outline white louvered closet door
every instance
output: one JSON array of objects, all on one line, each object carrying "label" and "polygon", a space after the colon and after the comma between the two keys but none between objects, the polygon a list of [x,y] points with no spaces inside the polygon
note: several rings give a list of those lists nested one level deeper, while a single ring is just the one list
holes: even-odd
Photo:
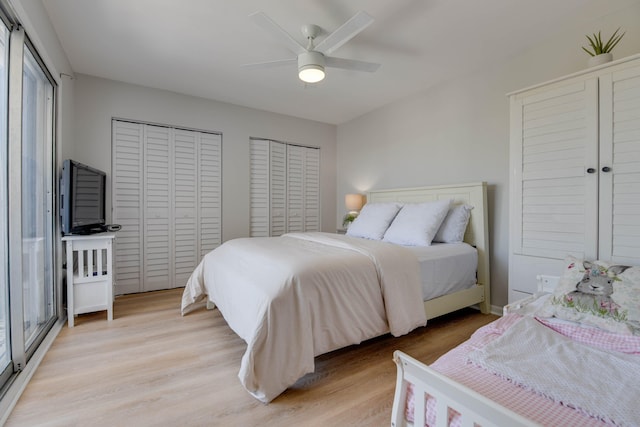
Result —
[{"label": "white louvered closet door", "polygon": [[113,150],[112,181],[112,189],[113,223],[119,224],[123,227],[117,234],[113,253],[116,268],[114,273],[115,293],[120,294],[131,293],[140,291],[143,278],[142,268],[143,262],[143,195],[142,183],[143,159],[143,124],[113,120],[112,125]]},{"label": "white louvered closet door", "polygon": [[269,196],[270,180],[270,171],[269,158],[270,146],[268,141],[263,140],[251,139],[250,142],[250,236],[255,237],[268,237],[270,234],[270,200]]},{"label": "white louvered closet door", "polygon": [[270,153],[270,181],[269,186],[270,208],[270,236],[279,236],[287,232],[287,145],[279,142],[269,141]]},{"label": "white louvered closet door", "polygon": [[198,179],[199,223],[199,254],[192,269],[199,263],[202,257],[222,243],[222,138],[219,134],[199,133]]},{"label": "white louvered closet door", "polygon": [[144,225],[143,230],[144,252],[144,278],[142,291],[165,289],[172,287],[174,250],[172,235],[174,231],[174,225],[172,213],[174,199],[172,182],[173,180],[172,137],[170,128],[155,126],[145,125],[144,146]]},{"label": "white louvered closet door", "polygon": [[517,158],[511,179],[516,187],[511,190],[514,200],[512,206],[511,246],[514,254],[563,259],[568,253],[580,258],[595,258],[597,253],[598,189],[598,170],[587,173],[585,164],[597,167],[598,137],[597,79],[574,82],[522,98],[512,99],[511,138],[522,142],[511,146],[512,163]]},{"label": "white louvered closet door", "polygon": [[308,148],[305,152],[304,164],[305,168],[304,179],[304,210],[303,214],[305,225],[305,231],[321,231],[320,219],[320,149]]},{"label": "white louvered closet door", "polygon": [[115,277],[117,294],[131,293],[184,286],[188,278],[204,255],[221,243],[221,136],[214,134],[113,120],[113,222],[123,225],[115,240]]},{"label": "white louvered closet door", "polygon": [[305,231],[304,222],[304,204],[305,200],[304,187],[304,166],[305,148],[297,146],[289,145],[287,148],[287,232],[301,232]]},{"label": "white louvered closet door", "polygon": [[600,78],[600,113],[601,117],[600,138],[600,236],[599,257],[617,263],[632,265],[640,265],[640,65],[635,67],[614,72]]},{"label": "white louvered closet door", "polygon": [[278,236],[288,232],[320,231],[320,149],[305,147],[254,138],[250,142],[250,232],[252,237]]},{"label": "white louvered closet door", "polygon": [[174,141],[172,153],[174,167],[172,183],[173,202],[173,222],[174,262],[173,283],[186,283],[196,264],[199,259],[199,251],[197,246],[198,238],[198,185],[198,169],[194,167],[197,163],[197,136],[196,132],[174,129]]}]

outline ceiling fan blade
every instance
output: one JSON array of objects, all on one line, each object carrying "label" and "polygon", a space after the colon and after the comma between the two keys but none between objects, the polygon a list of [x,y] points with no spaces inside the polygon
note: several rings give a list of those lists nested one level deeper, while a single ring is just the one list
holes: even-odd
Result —
[{"label": "ceiling fan blade", "polygon": [[306,49],[288,33],[264,13],[260,11],[250,14],[249,16],[255,23],[270,33],[281,42],[285,44],[286,47],[298,55],[307,51]]},{"label": "ceiling fan blade", "polygon": [[317,45],[314,50],[318,51],[324,54],[328,55],[339,48],[371,24],[375,20],[364,11],[360,11],[351,18],[340,27],[328,36]]},{"label": "ceiling fan blade", "polygon": [[273,68],[285,65],[294,65],[298,63],[296,58],[291,59],[285,59],[269,61],[256,63],[244,64],[242,66],[243,68],[252,69],[262,69]]},{"label": "ceiling fan blade", "polygon": [[367,72],[375,72],[380,66],[380,64],[356,60],[333,57],[325,57],[325,65],[328,67]]}]

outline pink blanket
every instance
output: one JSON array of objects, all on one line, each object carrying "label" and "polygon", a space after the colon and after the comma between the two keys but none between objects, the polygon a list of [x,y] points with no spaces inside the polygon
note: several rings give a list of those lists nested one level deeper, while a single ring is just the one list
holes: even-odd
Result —
[{"label": "pink blanket", "polygon": [[[440,358],[431,366],[441,373],[510,409],[542,425],[573,426],[601,426],[608,425],[577,410],[556,403],[537,394],[503,380],[483,369],[467,363],[467,354],[474,349],[480,348],[499,337],[512,325],[521,318],[518,314],[510,314],[476,331],[469,340],[449,352]],[[640,354],[640,337],[614,334],[600,330],[562,323],[550,322],[540,319],[541,323],[575,341],[599,348],[631,354]],[[426,410],[427,425],[433,425],[435,417],[435,402],[428,398]],[[408,391],[406,414],[406,419],[413,423],[413,391],[411,386]],[[456,426],[461,422],[455,413],[449,413],[449,425]]]}]

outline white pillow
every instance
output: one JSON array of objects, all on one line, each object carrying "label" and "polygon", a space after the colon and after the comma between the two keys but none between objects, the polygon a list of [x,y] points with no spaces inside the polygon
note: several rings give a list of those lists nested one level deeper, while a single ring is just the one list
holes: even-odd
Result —
[{"label": "white pillow", "polygon": [[441,225],[434,239],[434,242],[451,243],[459,243],[463,241],[470,216],[473,206],[464,204],[451,207],[447,215]]},{"label": "white pillow", "polygon": [[429,246],[442,222],[447,214],[451,200],[441,200],[437,201],[415,204],[405,204],[391,224],[384,235],[383,241],[402,245],[415,246]]},{"label": "white pillow", "polygon": [[400,203],[369,203],[364,206],[360,213],[348,228],[345,235],[377,240],[381,240],[385,232],[402,206]]}]

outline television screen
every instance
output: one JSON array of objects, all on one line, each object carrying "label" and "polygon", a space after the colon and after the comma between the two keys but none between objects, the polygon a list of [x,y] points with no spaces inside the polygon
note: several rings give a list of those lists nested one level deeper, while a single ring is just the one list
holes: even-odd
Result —
[{"label": "television screen", "polygon": [[106,174],[101,171],[72,160],[64,160],[63,165],[61,184],[61,204],[60,213],[62,221],[62,230],[64,234],[85,234],[104,231],[103,227],[106,223],[105,212],[105,196]]}]

